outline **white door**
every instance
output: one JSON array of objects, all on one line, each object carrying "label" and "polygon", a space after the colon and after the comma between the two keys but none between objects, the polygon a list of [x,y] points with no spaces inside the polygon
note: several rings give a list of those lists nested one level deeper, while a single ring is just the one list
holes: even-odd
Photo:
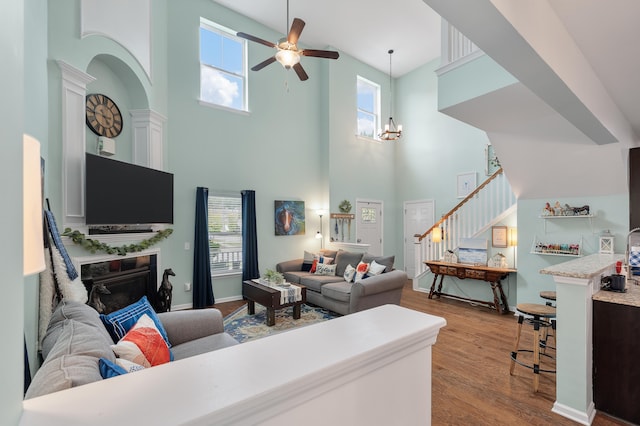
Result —
[{"label": "white door", "polygon": [[380,256],[383,254],[382,245],[382,202],[371,200],[356,200],[356,243],[369,244],[368,253],[375,256]]},{"label": "white door", "polygon": [[423,233],[434,224],[435,220],[434,204],[434,200],[421,200],[419,201],[408,201],[404,203],[404,268],[409,278],[414,278],[416,274],[415,259],[415,252],[414,235]]}]

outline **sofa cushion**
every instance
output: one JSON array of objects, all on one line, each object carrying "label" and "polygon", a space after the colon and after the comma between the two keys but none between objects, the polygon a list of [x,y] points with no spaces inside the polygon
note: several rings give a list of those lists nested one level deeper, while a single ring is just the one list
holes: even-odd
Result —
[{"label": "sofa cushion", "polygon": [[359,253],[350,252],[342,250],[339,250],[336,255],[335,262],[337,266],[336,271],[336,275],[341,277],[344,275],[347,265],[356,265],[362,260],[363,254]]},{"label": "sofa cushion", "polygon": [[173,347],[172,351],[175,361],[204,353],[238,344],[238,342],[230,335],[226,333],[219,333],[192,340]]},{"label": "sofa cushion", "polygon": [[384,272],[390,272],[394,267],[395,255],[385,256],[375,256],[365,253],[362,259],[363,262],[370,263],[375,260],[378,264],[386,266]]},{"label": "sofa cushion", "polygon": [[304,285],[309,290],[320,292],[322,286],[328,283],[337,282],[344,282],[342,276],[334,276],[314,275],[316,274],[305,277],[301,277],[300,284]]},{"label": "sofa cushion", "polygon": [[43,359],[47,358],[51,350],[57,341],[62,330],[65,320],[72,319],[90,326],[94,327],[95,331],[99,333],[104,337],[109,338],[109,334],[100,320],[98,312],[87,304],[75,301],[66,301],[62,300],[56,307],[52,315],[46,332],[42,342],[42,355]]},{"label": "sofa cushion", "polygon": [[309,273],[311,272],[297,271],[291,271],[287,272],[284,272],[283,275],[285,279],[285,281],[294,284],[299,284],[302,278],[302,277],[306,277],[313,274]]},{"label": "sofa cushion", "polygon": [[351,264],[347,265],[347,266],[343,275],[344,280],[347,282],[353,282],[356,272],[356,270]]},{"label": "sofa cushion", "polygon": [[111,335],[114,343],[119,341],[135,325],[139,318],[146,314],[152,319],[168,346],[171,346],[166,333],[158,317],[148,301],[147,297],[143,296],[139,301],[117,311],[111,313],[107,315],[101,314],[100,318]]},{"label": "sofa cushion", "polygon": [[35,375],[25,397],[27,399],[94,382],[102,379],[99,369],[99,359],[104,358],[114,363],[116,359],[110,347],[112,343],[110,337],[97,333],[93,326],[71,319],[65,319],[61,331],[56,342],[42,365]]},{"label": "sofa cushion", "polygon": [[310,271],[313,262],[315,258],[315,256],[312,252],[304,251],[304,253],[301,271],[306,272]]},{"label": "sofa cushion", "polygon": [[345,281],[341,281],[343,282],[330,283],[323,285],[321,290],[321,294],[326,297],[344,302],[349,302],[351,294],[351,284]]}]

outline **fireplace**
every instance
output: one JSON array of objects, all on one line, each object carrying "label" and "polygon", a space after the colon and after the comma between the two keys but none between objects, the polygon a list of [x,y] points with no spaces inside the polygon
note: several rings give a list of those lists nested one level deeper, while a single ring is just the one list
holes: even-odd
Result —
[{"label": "fireplace", "polygon": [[123,258],[117,258],[89,263],[83,263],[80,268],[82,281],[87,289],[89,296],[88,303],[101,313],[107,314],[120,309],[137,301],[143,296],[147,296],[151,305],[155,307],[157,303],[157,273],[158,267],[157,254]]}]

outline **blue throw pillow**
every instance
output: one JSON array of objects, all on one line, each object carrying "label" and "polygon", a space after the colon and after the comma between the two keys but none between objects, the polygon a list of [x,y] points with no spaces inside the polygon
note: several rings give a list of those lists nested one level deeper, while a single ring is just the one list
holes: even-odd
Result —
[{"label": "blue throw pillow", "polygon": [[99,367],[100,373],[103,379],[114,377],[128,373],[125,369],[105,358],[99,358]]},{"label": "blue throw pillow", "polygon": [[106,315],[102,314],[99,316],[116,344],[135,324],[139,318],[146,314],[153,320],[163,338],[169,347],[171,347],[169,340],[160,320],[149,303],[147,297],[143,296],[139,301],[119,310]]}]

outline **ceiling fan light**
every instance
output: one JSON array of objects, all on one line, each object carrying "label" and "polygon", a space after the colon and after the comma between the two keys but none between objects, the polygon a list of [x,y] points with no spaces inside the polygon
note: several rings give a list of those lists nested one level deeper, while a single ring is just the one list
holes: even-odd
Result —
[{"label": "ceiling fan light", "polygon": [[295,65],[300,62],[300,55],[298,51],[280,49],[275,55],[276,59],[281,65],[287,69],[291,68]]}]

